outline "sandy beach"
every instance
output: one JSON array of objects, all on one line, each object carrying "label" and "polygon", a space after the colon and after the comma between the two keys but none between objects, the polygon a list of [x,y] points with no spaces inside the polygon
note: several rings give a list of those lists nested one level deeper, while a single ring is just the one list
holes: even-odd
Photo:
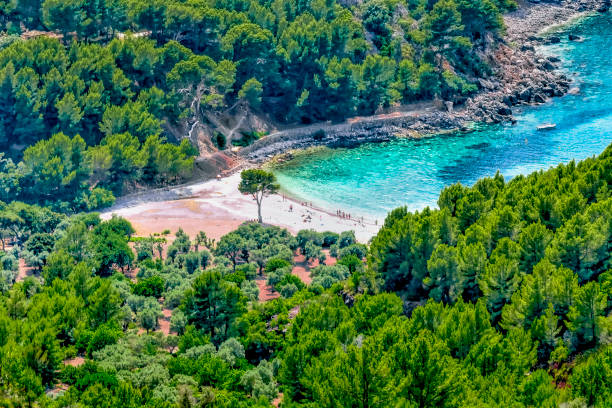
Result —
[{"label": "sandy beach", "polygon": [[[257,205],[250,196],[242,195],[237,188],[240,181],[240,174],[236,173],[228,177],[204,182],[180,188],[183,199],[167,201],[124,203],[120,208],[112,208],[102,213],[102,218],[107,219],[116,214],[130,220],[139,236],[146,236],[169,229],[173,233],[180,227],[191,236],[200,231],[205,231],[209,237],[217,239],[236,228],[245,221],[255,220],[257,216]],[[363,223],[339,217],[332,213],[305,205],[279,194],[263,198],[262,213],[264,223],[286,228],[294,234],[303,229],[339,232],[353,230],[360,242],[366,243],[378,230],[383,220],[378,220],[378,225],[368,219]],[[359,215],[352,214],[352,218]]]}]

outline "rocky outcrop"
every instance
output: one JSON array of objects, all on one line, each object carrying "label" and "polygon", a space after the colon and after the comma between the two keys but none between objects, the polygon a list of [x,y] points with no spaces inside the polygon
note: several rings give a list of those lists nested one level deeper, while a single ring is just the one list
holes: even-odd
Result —
[{"label": "rocky outcrop", "polygon": [[[480,81],[482,91],[466,103],[464,114],[466,120],[494,123],[513,120],[512,115],[513,108],[520,105],[545,103],[548,99],[566,94],[571,89],[571,80],[558,70],[561,60],[555,56],[545,57],[538,54],[536,50],[537,45],[559,43],[563,40],[557,36],[539,36],[542,28],[568,21],[584,12],[593,11],[608,3],[610,0],[555,0],[541,1],[532,0],[524,4],[516,11],[505,16],[507,35],[504,43],[499,45],[491,63],[495,71],[492,79]],[[567,36],[570,41],[583,41],[580,37],[571,33]],[[509,46],[518,42],[520,46]]]}]

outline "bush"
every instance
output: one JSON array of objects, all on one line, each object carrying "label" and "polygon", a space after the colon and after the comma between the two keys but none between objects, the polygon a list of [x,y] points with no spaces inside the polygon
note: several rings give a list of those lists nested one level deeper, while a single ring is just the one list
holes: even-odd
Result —
[{"label": "bush", "polygon": [[133,289],[133,293],[140,296],[152,297],[159,298],[164,291],[165,283],[163,279],[159,275],[155,275],[140,281],[134,285]]},{"label": "bush", "polygon": [[296,286],[298,290],[305,288],[305,285],[298,276],[291,274],[287,274],[278,282],[275,288],[280,292],[280,288],[288,284],[292,284]]},{"label": "bush", "polygon": [[87,347],[87,353],[90,357],[93,352],[101,349],[108,345],[115,344],[119,338],[121,334],[121,330],[119,328],[109,324],[110,325],[102,325],[96,329],[91,338]]},{"label": "bush", "polygon": [[351,274],[354,273],[362,268],[363,264],[361,258],[353,254],[348,254],[338,260],[338,264],[346,266]]},{"label": "bush", "polygon": [[279,293],[280,293],[282,297],[287,298],[289,298],[293,296],[299,290],[297,286],[291,282],[280,287]]},{"label": "bush", "polygon": [[273,400],[278,394],[276,383],[274,376],[274,367],[269,361],[262,360],[256,368],[246,371],[241,378],[240,383],[250,395],[251,395],[255,398],[265,397],[269,400]]},{"label": "bush", "polygon": [[274,287],[287,275],[291,274],[291,268],[289,267],[285,267],[276,270],[273,272],[268,273],[267,280],[267,284]]},{"label": "bush", "polygon": [[133,245],[137,255],[137,261],[142,261],[146,259],[152,259],[154,254],[153,249],[153,242],[148,239],[143,240],[139,240]]},{"label": "bush", "polygon": [[365,257],[367,253],[367,248],[365,245],[356,243],[358,244],[352,244],[349,246],[340,249],[339,254],[338,254],[341,259],[350,255],[353,255],[360,259],[366,258]]},{"label": "bush", "polygon": [[254,281],[244,281],[241,285],[241,290],[244,295],[251,301],[257,301],[259,297],[260,292],[256,282]]},{"label": "bush", "polygon": [[316,141],[320,141],[324,139],[326,135],[324,130],[322,129],[320,129],[313,133],[313,139]]},{"label": "bush", "polygon": [[190,252],[184,256],[184,265],[185,269],[189,274],[193,274],[201,265],[201,259],[199,254],[194,252]]},{"label": "bush", "polygon": [[257,275],[258,268],[257,264],[253,263],[249,263],[247,264],[243,264],[236,267],[236,271],[239,272],[243,273],[246,279],[251,280],[255,279]]},{"label": "bush", "polygon": [[277,270],[282,268],[291,267],[291,263],[284,259],[278,258],[270,258],[266,264],[266,265],[265,269],[267,273],[273,272]]},{"label": "bush", "polygon": [[223,277],[224,280],[230,282],[237,283],[235,284],[239,285],[243,282],[246,281],[246,277],[244,271],[238,270],[235,271],[237,272],[229,273],[225,274]]},{"label": "bush", "polygon": [[145,303],[143,308],[138,315],[138,320],[142,328],[146,329],[148,331],[153,330],[157,327],[158,319],[161,315],[161,308],[157,302],[151,299],[146,299]]},{"label": "bush", "polygon": [[336,233],[328,231],[322,233],[323,237],[323,241],[322,246],[328,248],[337,243],[340,237],[340,235]]},{"label": "bush", "polygon": [[306,246],[309,242],[316,246],[323,246],[323,234],[317,232],[313,230],[302,230],[298,232],[296,238],[297,242],[297,246],[303,250],[304,250]]},{"label": "bush", "polygon": [[0,269],[13,271],[17,271],[18,269],[18,265],[19,263],[17,258],[13,253],[9,253],[5,252],[4,253],[0,253]]},{"label": "bush", "polygon": [[217,148],[219,150],[223,150],[226,148],[227,144],[227,140],[225,136],[221,133],[217,131],[215,131],[212,139],[213,143]]},{"label": "bush", "polygon": [[170,321],[170,330],[180,335],[183,334],[187,323],[187,319],[184,313],[180,309],[175,309],[172,314]]},{"label": "bush", "polygon": [[221,344],[217,353],[217,356],[226,362],[229,366],[235,366],[239,359],[245,359],[245,351],[244,347],[238,340],[234,338],[230,338]]},{"label": "bush", "polygon": [[164,306],[167,308],[174,309],[180,305],[184,297],[185,290],[179,287],[166,292],[164,295]]},{"label": "bush", "polygon": [[320,246],[318,246],[314,243],[311,241],[306,243],[304,250],[303,248],[303,253],[306,259],[309,260],[321,259],[325,260],[325,257]]},{"label": "bush", "polygon": [[10,290],[14,283],[18,274],[17,271],[7,270],[0,270],[0,293],[5,293]]},{"label": "bush", "polygon": [[342,281],[346,279],[350,276],[349,270],[346,266],[339,264],[332,266],[323,265],[312,268],[311,275],[313,278],[311,285],[319,285],[326,289],[328,289],[337,282]]},{"label": "bush", "polygon": [[85,208],[89,211],[112,206],[115,202],[115,197],[111,191],[106,189],[97,187],[95,188],[87,195],[84,194],[84,202]]},{"label": "bush", "polygon": [[340,249],[347,247],[356,243],[356,239],[354,231],[345,231],[340,234],[338,241],[338,244]]}]

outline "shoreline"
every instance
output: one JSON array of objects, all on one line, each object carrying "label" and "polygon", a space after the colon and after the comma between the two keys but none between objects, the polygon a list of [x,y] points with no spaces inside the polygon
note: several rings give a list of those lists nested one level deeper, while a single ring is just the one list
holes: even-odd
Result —
[{"label": "shoreline", "polygon": [[[173,232],[181,226],[189,235],[195,235],[200,229],[216,239],[237,228],[241,223],[256,219],[256,206],[250,197],[241,195],[237,188],[240,178],[238,170],[250,167],[256,167],[287,155],[291,158],[292,151],[323,145],[330,147],[353,147],[362,143],[387,141],[400,137],[425,137],[451,129],[467,131],[469,123],[486,124],[496,121],[475,119],[473,111],[483,115],[483,106],[492,109],[502,100],[508,96],[508,89],[480,92],[468,106],[456,112],[444,112],[425,109],[425,115],[449,126],[436,129],[424,124],[422,114],[410,111],[379,115],[357,123],[349,121],[335,126],[354,135],[325,135],[324,140],[315,141],[311,136],[314,129],[329,124],[318,124],[294,130],[298,134],[295,140],[286,137],[288,130],[277,132],[275,141],[269,136],[238,152],[240,163],[229,175],[220,179],[196,180],[182,185],[140,192],[119,198],[114,206],[102,212],[102,218],[108,218],[113,214],[123,216],[133,223],[138,235],[145,236],[168,229]],[[384,219],[374,222],[364,216],[364,224],[338,216],[333,210],[302,205],[307,199],[283,192],[265,198],[262,207],[264,223],[286,228],[294,234],[301,229],[338,232],[354,230],[358,240],[364,243],[374,236],[384,223]],[[525,10],[521,9],[505,17],[509,22],[507,42],[499,44],[499,49],[511,50],[507,43],[518,38],[522,42],[512,51],[532,57],[527,64],[533,66],[534,60],[545,58],[536,52],[533,44],[541,45],[544,40],[532,36],[541,33],[549,32],[588,17],[599,2],[590,1],[589,10],[575,11],[564,2],[559,6],[532,4]],[[532,85],[537,80],[544,82],[551,78],[568,82],[560,96],[569,91],[569,80],[554,66],[553,71],[537,69],[533,78],[528,78]],[[499,66],[509,71],[512,67],[512,58],[507,56]],[[406,122],[431,131],[419,132],[406,126]],[[515,106],[525,106],[534,103],[519,100]],[[556,7],[556,12],[549,15],[548,7]],[[542,17],[549,23],[542,28]],[[355,135],[355,128],[364,133]],[[565,17],[559,22],[559,12]]]},{"label": "shoreline", "polygon": [[[243,223],[256,220],[257,206],[250,196],[242,195],[237,188],[240,181],[239,172],[228,177],[206,181],[182,188],[189,191],[189,197],[163,201],[136,202],[132,205],[111,208],[101,213],[102,219],[108,219],[114,214],[128,219],[133,225],[138,236],[147,236],[169,229],[173,234],[179,227],[192,236],[201,230],[206,232],[209,237],[218,239],[223,235],[234,230]],[[340,218],[331,211],[309,206],[304,206],[301,202],[281,194],[276,194],[263,198],[262,213],[264,223],[285,228],[294,234],[303,229],[313,229],[319,231],[330,231],[339,233],[345,231],[353,230],[360,242],[365,243],[376,234],[383,220],[378,220],[378,225],[366,218],[363,224],[354,219]]]},{"label": "shoreline", "polygon": [[582,19],[594,15],[604,2],[597,0],[585,0],[578,4],[570,0],[563,0],[557,3],[522,3],[519,9],[504,16],[507,31],[503,39],[493,48],[489,48],[483,57],[492,67],[494,72],[490,77],[479,79],[480,91],[467,99],[465,103],[456,107],[450,101],[422,102],[393,108],[391,112],[365,117],[350,118],[340,123],[319,123],[277,131],[238,151],[238,156],[254,165],[265,163],[285,154],[315,146],[340,147],[352,148],[367,143],[379,143],[402,137],[414,138],[427,137],[449,132],[469,131],[472,123],[487,124],[514,122],[513,110],[528,106],[536,106],[546,103],[554,98],[566,95],[571,89],[572,80],[560,69],[560,58],[544,56],[536,50],[538,46],[548,44],[553,31],[577,23]]}]

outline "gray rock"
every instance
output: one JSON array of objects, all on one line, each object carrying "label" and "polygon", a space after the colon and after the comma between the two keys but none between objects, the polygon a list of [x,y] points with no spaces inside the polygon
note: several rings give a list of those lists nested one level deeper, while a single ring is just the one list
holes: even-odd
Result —
[{"label": "gray rock", "polygon": [[544,70],[551,71],[555,70],[555,68],[556,68],[554,64],[547,60],[544,60],[541,64],[541,66]]},{"label": "gray rock", "polygon": [[533,98],[534,102],[539,103],[545,103],[546,101],[545,97],[540,94],[536,94]]},{"label": "gray rock", "polygon": [[533,93],[533,89],[531,88],[526,88],[526,89],[520,92],[519,97],[520,100],[525,102],[529,102],[532,98]]},{"label": "gray rock", "polygon": [[498,114],[504,116],[511,116],[512,114],[512,110],[508,107],[505,106],[498,108]]}]

